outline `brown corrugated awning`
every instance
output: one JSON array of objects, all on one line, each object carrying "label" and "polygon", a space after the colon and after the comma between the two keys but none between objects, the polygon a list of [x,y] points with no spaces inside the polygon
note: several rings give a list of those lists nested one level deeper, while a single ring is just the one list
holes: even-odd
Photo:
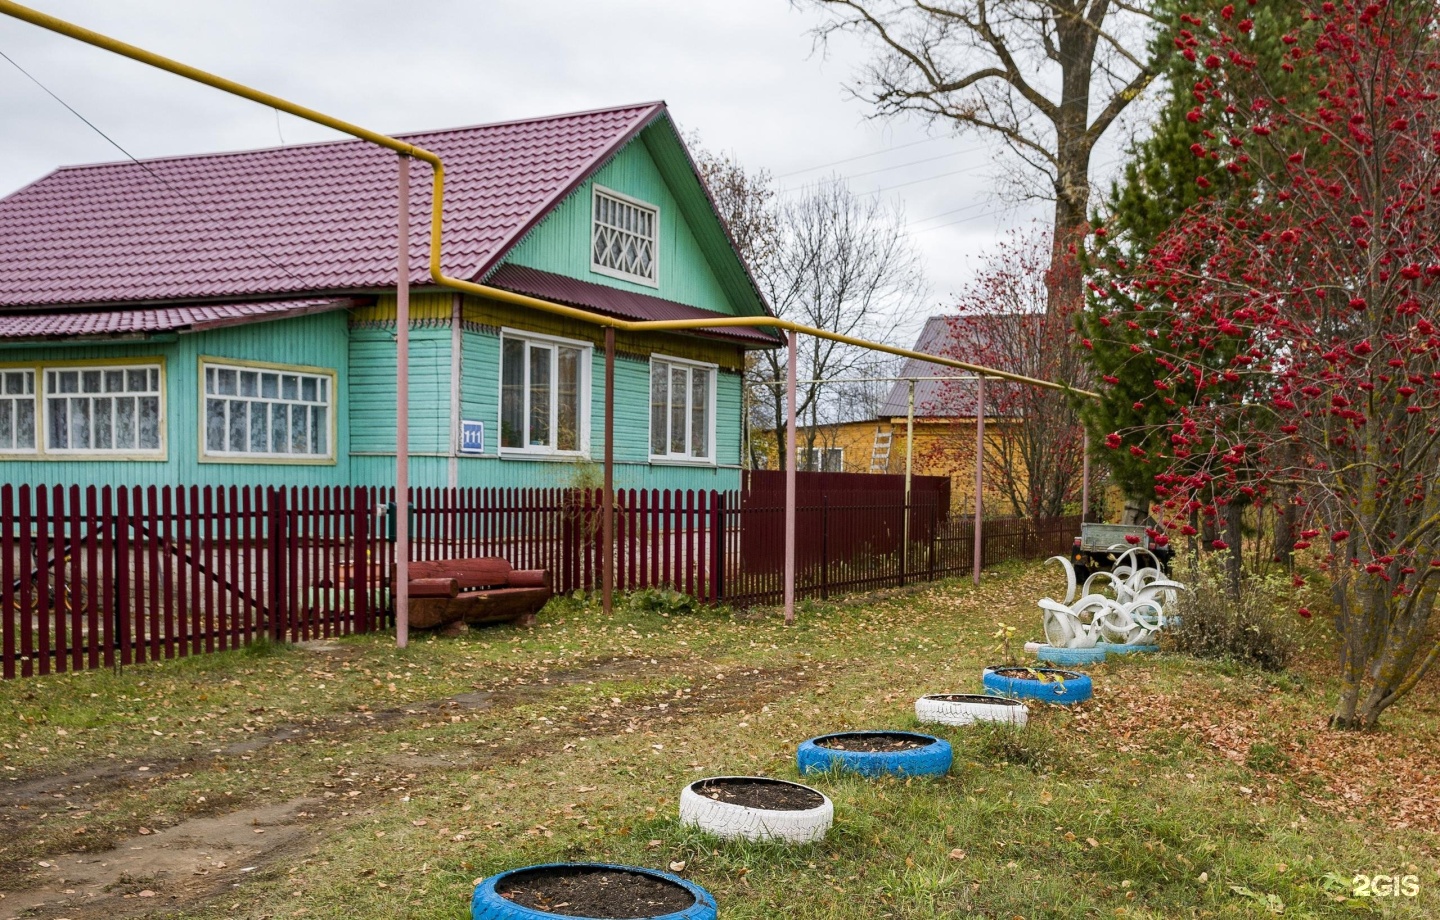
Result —
[{"label": "brown corrugated awning", "polygon": [[[505,264],[486,279],[485,283],[512,292],[594,311],[625,320],[673,320],[713,318],[725,315],[657,297],[623,290],[517,265]],[[778,337],[762,328],[720,327],[712,329],[695,329],[691,333],[732,340],[749,345],[772,346],[779,344]]]}]

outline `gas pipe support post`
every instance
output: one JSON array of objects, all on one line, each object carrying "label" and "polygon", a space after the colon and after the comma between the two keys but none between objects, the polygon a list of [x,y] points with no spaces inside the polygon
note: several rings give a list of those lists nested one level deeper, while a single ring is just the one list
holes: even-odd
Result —
[{"label": "gas pipe support post", "polygon": [[983,474],[985,410],[985,379],[982,375],[977,381],[976,416],[976,451],[973,548],[973,581],[978,587],[981,579],[982,556]]},{"label": "gas pipe support post", "polygon": [[602,520],[602,604],[604,613],[609,616],[613,609],[614,581],[614,399],[615,329],[608,325],[605,329],[605,379]]},{"label": "gas pipe support post", "polygon": [[410,156],[399,154],[398,204],[399,220],[396,298],[396,363],[397,385],[395,493],[395,583],[392,587],[395,605],[397,647],[403,648],[408,645],[409,617],[408,565],[410,557],[408,455],[409,441],[409,242]]},{"label": "gas pipe support post", "polygon": [[795,622],[796,550],[796,467],[797,457],[796,442],[797,360],[797,334],[793,329],[788,331],[787,344],[787,386],[785,517],[784,608],[784,617],[787,624]]},{"label": "gas pipe support post", "polygon": [[903,524],[902,563],[901,581],[903,585],[906,576],[905,565],[909,553],[911,525],[913,451],[914,403],[916,380],[910,379],[908,387],[904,497],[905,504]]}]

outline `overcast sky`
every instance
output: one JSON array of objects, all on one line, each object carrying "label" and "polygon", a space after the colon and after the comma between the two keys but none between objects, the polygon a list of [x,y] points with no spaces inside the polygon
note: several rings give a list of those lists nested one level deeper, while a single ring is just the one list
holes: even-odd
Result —
[{"label": "overcast sky", "polygon": [[[833,45],[827,58],[813,53],[808,31],[818,19],[779,0],[438,0],[423,5],[380,0],[34,0],[33,6],[53,15],[385,133],[466,125],[664,98],[682,130],[698,132],[707,147],[730,152],[748,167],[768,169],[790,188],[835,173],[851,177],[854,191],[879,193],[902,203],[931,286],[928,312],[941,312],[972,271],[978,256],[1009,228],[1049,215],[1045,205],[1018,205],[999,196],[997,150],[976,137],[950,137],[916,122],[870,121],[865,104],[848,98],[842,87],[866,54],[857,43]],[[0,49],[137,158],[259,147],[335,138],[327,130],[0,15]],[[62,165],[122,159],[116,148],[0,59],[0,195],[8,193]]]}]

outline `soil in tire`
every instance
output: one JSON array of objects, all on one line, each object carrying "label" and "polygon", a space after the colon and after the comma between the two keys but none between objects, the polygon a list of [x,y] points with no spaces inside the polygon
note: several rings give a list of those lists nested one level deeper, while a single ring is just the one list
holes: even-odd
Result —
[{"label": "soil in tire", "polygon": [[751,808],[781,811],[801,811],[820,807],[825,800],[819,793],[796,784],[760,778],[742,778],[738,779],[720,779],[696,784],[693,788],[698,795],[716,801]]},{"label": "soil in tire", "polygon": [[835,735],[822,738],[815,741],[816,746],[828,749],[852,752],[875,753],[894,753],[919,749],[931,745],[932,741],[909,734],[876,732]]},{"label": "soil in tire", "polygon": [[966,703],[997,706],[998,708],[1011,709],[1023,706],[1023,703],[1005,698],[972,694],[931,694],[921,699],[932,701]]},{"label": "soil in tire", "polygon": [[1071,672],[1047,668],[1004,667],[996,669],[992,672],[998,676],[1006,678],[1054,683],[1062,679],[1073,679],[1082,676]]},{"label": "soil in tire", "polygon": [[660,916],[685,910],[695,903],[694,895],[673,882],[640,873],[621,870],[580,867],[555,867],[517,873],[504,879],[495,889],[499,895],[516,904],[535,910],[560,916],[633,920]]}]

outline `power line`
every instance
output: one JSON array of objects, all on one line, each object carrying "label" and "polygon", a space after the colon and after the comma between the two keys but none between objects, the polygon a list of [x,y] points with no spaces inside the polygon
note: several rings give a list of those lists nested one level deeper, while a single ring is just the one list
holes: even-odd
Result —
[{"label": "power line", "polygon": [[[173,186],[162,177],[98,127],[2,50],[0,50],[0,57],[2,57],[43,91],[127,158],[160,184],[198,210],[204,210],[204,206]],[[265,252],[254,247],[242,238],[232,236],[231,240],[263,258],[293,280],[303,283],[303,279],[289,271],[286,267]]]},{"label": "power line", "polygon": [[962,212],[969,211],[988,205],[989,201],[981,201],[928,216],[909,223],[914,224],[925,223],[942,217]]},{"label": "power line", "polygon": [[[833,178],[845,180],[860,178],[914,166],[956,156],[958,151],[948,153],[900,164],[893,165],[858,173],[846,174],[839,174]],[[799,191],[820,186],[829,180],[822,179],[789,188],[780,190],[778,194],[788,194]]]},{"label": "power line", "polygon": [[[969,216],[930,227],[920,229],[912,232],[916,234],[924,233],[981,219],[988,217],[995,216],[991,211],[986,213]],[[1002,214],[1014,208],[1008,208],[1006,209],[1001,209],[998,213]]]},{"label": "power line", "polygon": [[886,148],[872,152],[797,170],[776,176],[775,179],[782,179],[805,173],[827,168],[888,153],[948,138],[944,137],[932,137]]}]

